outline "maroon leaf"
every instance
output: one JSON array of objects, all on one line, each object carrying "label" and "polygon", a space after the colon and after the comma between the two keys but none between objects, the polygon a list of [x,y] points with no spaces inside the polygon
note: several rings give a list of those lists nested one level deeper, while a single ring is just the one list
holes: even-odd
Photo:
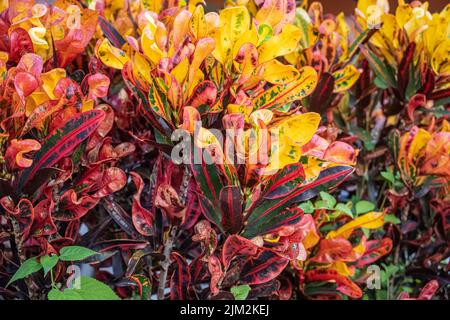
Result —
[{"label": "maroon leaf", "polygon": [[50,167],[57,163],[62,158],[68,155],[82,142],[90,136],[99,125],[104,118],[105,114],[103,110],[92,110],[77,115],[60,127],[55,130],[45,141],[40,150],[36,152],[33,158],[33,164],[23,171],[19,179],[18,186],[19,191],[34,176],[39,169]]},{"label": "maroon leaf", "polygon": [[333,92],[334,86],[334,78],[330,73],[324,72],[321,76],[315,89],[309,98],[309,111],[317,112],[322,115],[326,112],[330,104]]},{"label": "maroon leaf", "polygon": [[186,261],[180,254],[173,252],[170,257],[174,260],[175,268],[170,281],[170,300],[185,300],[188,296],[188,289],[191,281],[190,276],[189,267]]},{"label": "maroon leaf", "polygon": [[262,249],[256,257],[252,257],[247,260],[243,267],[241,272],[239,281],[243,284],[258,284],[265,283],[277,277],[284,269],[288,265],[289,260],[268,249]]},{"label": "maroon leaf", "polygon": [[414,54],[416,46],[415,42],[411,42],[406,49],[402,60],[400,63],[398,73],[398,87],[400,94],[404,99],[405,95],[405,92],[408,85],[409,79],[410,68],[411,64],[413,61]]},{"label": "maroon leaf", "polygon": [[241,230],[243,221],[242,208],[242,200],[240,188],[236,186],[225,186],[221,191],[219,196],[220,206],[222,213],[222,224],[225,230],[226,231],[231,234],[239,232]]}]

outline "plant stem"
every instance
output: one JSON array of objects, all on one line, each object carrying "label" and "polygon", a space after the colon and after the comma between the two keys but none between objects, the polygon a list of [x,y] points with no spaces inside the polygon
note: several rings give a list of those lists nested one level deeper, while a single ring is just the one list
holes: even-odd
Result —
[{"label": "plant stem", "polygon": [[177,226],[173,226],[166,241],[164,245],[164,254],[165,260],[161,264],[161,270],[159,278],[159,283],[157,293],[157,300],[164,300],[164,294],[167,278],[169,267],[171,263],[170,257],[177,232],[178,228]]}]

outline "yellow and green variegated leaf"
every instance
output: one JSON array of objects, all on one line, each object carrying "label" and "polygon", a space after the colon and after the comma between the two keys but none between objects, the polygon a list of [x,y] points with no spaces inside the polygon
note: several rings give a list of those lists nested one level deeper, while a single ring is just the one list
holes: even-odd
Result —
[{"label": "yellow and green variegated leaf", "polygon": [[258,33],[256,29],[252,26],[249,30],[245,31],[242,35],[236,42],[233,49],[232,53],[232,57],[235,58],[238,53],[246,43],[248,43],[252,44],[256,47],[257,47],[258,41]]},{"label": "yellow and green variegated leaf", "polygon": [[199,39],[204,37],[207,36],[207,31],[208,33],[203,6],[199,5],[195,9],[189,22],[189,30],[194,39],[198,41]]},{"label": "yellow and green variegated leaf", "polygon": [[96,51],[96,55],[100,60],[105,65],[112,68],[121,70],[125,63],[129,61],[129,58],[125,52],[117,48],[112,46],[109,40],[105,38],[97,45]]},{"label": "yellow and green variegated leaf", "polygon": [[[191,0],[187,1],[184,1],[185,3],[187,2],[189,3],[188,8],[190,12],[194,12],[197,7],[201,4],[205,5],[206,3],[206,1],[204,0]],[[181,1],[180,2],[180,7],[181,5],[183,1]]]},{"label": "yellow and green variegated leaf", "polygon": [[151,78],[150,74],[151,68],[150,63],[146,60],[144,56],[138,52],[135,52],[132,58],[133,68],[133,75],[140,83],[144,83],[148,86],[151,82]]},{"label": "yellow and green variegated leaf", "polygon": [[307,66],[299,70],[299,78],[287,84],[273,86],[273,87],[262,93],[253,99],[252,104],[254,105],[254,109],[263,109],[261,108],[275,109],[298,100],[300,100],[309,95],[314,89],[317,83],[317,72],[311,67]]},{"label": "yellow and green variegated leaf", "polygon": [[284,26],[280,34],[274,36],[270,39],[262,44],[259,48],[259,63],[261,64],[277,57],[283,56],[288,54],[296,50],[297,46],[302,34],[301,30],[297,27],[293,25],[289,24]]},{"label": "yellow and green variegated leaf", "polygon": [[216,48],[213,53],[216,59],[224,65],[232,59],[232,54],[234,46],[238,39],[249,29],[250,23],[250,16],[246,7],[242,6],[235,7],[230,7],[225,9],[220,12],[220,19],[218,32],[216,34]]},{"label": "yellow and green variegated leaf", "polygon": [[151,110],[157,115],[161,117],[169,123],[171,123],[170,118],[171,120],[169,108],[170,109],[169,103],[167,99],[167,95],[161,90],[156,82],[154,82],[150,85],[148,97]]},{"label": "yellow and green variegated leaf", "polygon": [[308,112],[308,113],[293,115],[275,124],[275,127],[278,128],[279,132],[280,139],[287,139],[299,146],[303,146],[311,140],[313,136],[316,132],[319,126],[321,118],[319,114],[312,112]]},{"label": "yellow and green variegated leaf", "polygon": [[274,84],[286,84],[295,80],[299,77],[299,72],[296,68],[291,65],[286,65],[274,59],[264,64],[263,79],[268,82]]},{"label": "yellow and green variegated leaf", "polygon": [[262,24],[258,26],[258,46],[270,39],[273,35],[273,30],[271,26],[266,24]]},{"label": "yellow and green variegated leaf", "polygon": [[431,65],[433,69],[438,75],[443,74],[450,74],[450,39],[446,39],[445,41],[438,45],[432,56]]},{"label": "yellow and green variegated leaf", "polygon": [[313,25],[311,19],[308,14],[305,10],[301,8],[297,8],[296,13],[296,15],[295,24],[299,27],[301,31],[300,44],[303,49],[309,48],[315,41],[317,37],[317,33],[315,32],[314,31]]},{"label": "yellow and green variegated leaf", "polygon": [[274,124],[270,129],[272,134],[278,137],[277,142],[272,144],[272,150],[269,164],[265,170],[266,174],[272,171],[275,171],[282,168],[287,165],[298,162],[300,158],[302,149],[301,147],[310,141],[316,132],[320,123],[321,118],[319,114],[311,112],[309,113],[294,115]]},{"label": "yellow and green variegated leaf", "polygon": [[358,79],[360,74],[358,70],[352,65],[348,65],[342,69],[336,71],[332,74],[334,78],[335,82],[334,83],[334,92],[336,93],[348,90],[349,89],[355,84]]},{"label": "yellow and green variegated leaf", "polygon": [[142,0],[141,3],[143,9],[157,13],[158,13],[162,10],[164,2],[164,0]]}]

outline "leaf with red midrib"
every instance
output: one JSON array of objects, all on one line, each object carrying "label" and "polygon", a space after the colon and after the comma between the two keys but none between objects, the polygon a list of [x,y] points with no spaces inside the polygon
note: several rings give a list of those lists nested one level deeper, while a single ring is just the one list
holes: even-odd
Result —
[{"label": "leaf with red midrib", "polygon": [[71,119],[62,126],[54,130],[54,132],[47,137],[40,150],[34,154],[32,165],[23,171],[19,179],[18,188],[20,191],[26,184],[36,173],[40,169],[50,167],[57,163],[60,159],[70,154],[78,145],[89,137],[97,128],[105,116],[104,110],[93,110],[78,114]]}]

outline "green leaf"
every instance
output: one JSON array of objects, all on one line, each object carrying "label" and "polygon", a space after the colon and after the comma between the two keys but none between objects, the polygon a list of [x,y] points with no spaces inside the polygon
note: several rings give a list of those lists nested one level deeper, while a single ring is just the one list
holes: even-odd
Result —
[{"label": "green leaf", "polygon": [[58,263],[59,259],[60,258],[56,255],[45,255],[40,258],[40,263],[42,266],[44,270],[44,275],[48,275],[46,274]]},{"label": "green leaf", "polygon": [[9,281],[6,286],[7,287],[12,283],[20,279],[22,279],[42,269],[42,265],[38,262],[37,261],[36,257],[35,257],[25,261],[19,268],[13,276]]},{"label": "green leaf", "polygon": [[249,291],[250,293],[251,287],[248,285],[240,285],[238,286],[234,286],[231,288],[231,292],[236,300],[244,300],[247,298]]},{"label": "green leaf", "polygon": [[335,207],[337,201],[336,200],[333,196],[327,193],[328,192],[321,191],[320,194],[321,198],[326,202],[329,208],[334,208],[334,205]]},{"label": "green leaf", "polygon": [[310,214],[314,212],[314,206],[312,202],[310,200],[299,205],[299,208],[303,210],[304,213]]},{"label": "green leaf", "polygon": [[273,35],[273,31],[271,26],[267,24],[261,24],[260,26],[259,24],[258,31],[259,39],[258,46],[270,39]]},{"label": "green leaf", "polygon": [[395,215],[391,214],[389,214],[384,216],[384,220],[385,222],[389,222],[393,224],[399,224],[401,223],[400,219],[398,219]]},{"label": "green leaf", "polygon": [[342,203],[340,203],[336,205],[335,209],[339,211],[344,213],[353,218],[353,215],[351,209],[349,207]]},{"label": "green leaf", "polygon": [[355,206],[356,213],[359,215],[360,214],[366,213],[374,210],[375,209],[375,205],[374,204],[370,202],[365,200],[360,200],[362,201],[357,202]]},{"label": "green leaf", "polygon": [[93,255],[97,254],[98,253],[90,249],[79,246],[68,246],[63,248],[60,251],[60,260],[65,261],[80,261],[85,259]]},{"label": "green leaf", "polygon": [[376,77],[374,82],[378,87],[382,89],[390,87],[395,88],[397,87],[396,81],[393,70],[389,65],[384,63],[377,55],[368,49],[360,45],[360,52],[364,55],[368,62],[373,72],[375,73]]},{"label": "green leaf", "polygon": [[390,170],[386,170],[388,171],[383,171],[380,173],[382,177],[393,185],[395,182],[395,178],[392,171]]},{"label": "green leaf", "polygon": [[109,286],[95,279],[81,275],[80,280],[80,288],[68,288],[63,291],[56,289],[52,289],[48,294],[48,299],[51,300],[120,300],[120,299]]}]

